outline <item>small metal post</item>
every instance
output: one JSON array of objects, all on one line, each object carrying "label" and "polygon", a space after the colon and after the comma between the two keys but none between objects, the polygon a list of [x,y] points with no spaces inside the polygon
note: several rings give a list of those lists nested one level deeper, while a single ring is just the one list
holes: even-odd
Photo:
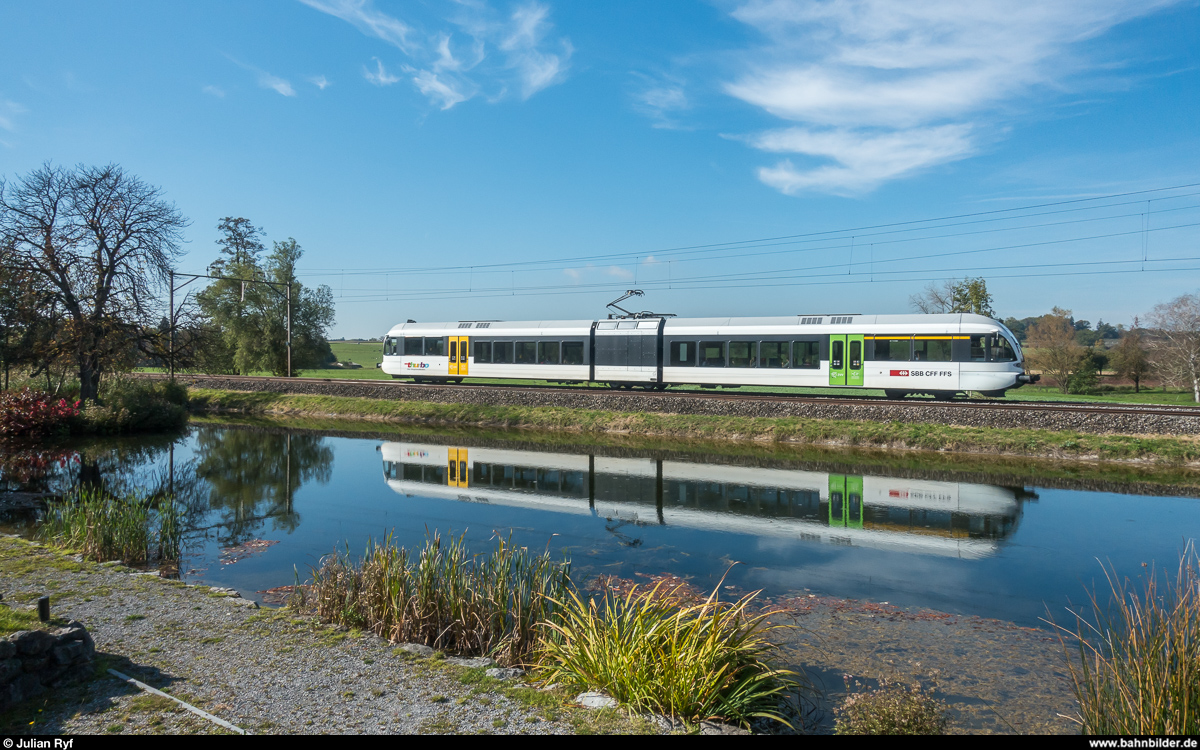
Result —
[{"label": "small metal post", "polygon": [[42,596],[37,601],[38,617],[41,622],[48,622],[50,619],[50,596]]},{"label": "small metal post", "polygon": [[174,279],[175,273],[171,269],[170,274],[169,317],[168,315],[169,333],[169,377],[173,380],[175,375],[174,368],[174,318],[175,314],[174,301],[174,294],[175,290]]},{"label": "small metal post", "polygon": [[291,360],[292,350],[291,327],[291,279],[289,278],[287,286],[287,368],[288,378],[292,377],[292,367]]}]

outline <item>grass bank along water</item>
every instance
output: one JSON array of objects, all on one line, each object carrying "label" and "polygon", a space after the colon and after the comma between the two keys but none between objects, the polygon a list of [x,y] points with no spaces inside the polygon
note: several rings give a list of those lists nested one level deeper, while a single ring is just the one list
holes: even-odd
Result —
[{"label": "grass bank along water", "polygon": [[607,410],[554,406],[494,405],[257,391],[253,392],[191,388],[190,402],[193,412],[257,414],[358,419],[415,424],[590,433],[616,433],[678,438],[802,443],[817,445],[891,448],[1047,457],[1136,461],[1192,465],[1200,460],[1200,438],[1193,436],[1133,435],[1015,427],[1009,428],[957,426],[922,422],[882,421],[797,417],[765,417]]}]

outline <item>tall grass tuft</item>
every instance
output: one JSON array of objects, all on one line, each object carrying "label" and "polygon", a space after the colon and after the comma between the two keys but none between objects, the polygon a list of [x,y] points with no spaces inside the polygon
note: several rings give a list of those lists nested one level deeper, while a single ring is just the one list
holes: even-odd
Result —
[{"label": "tall grass tuft", "polygon": [[602,598],[583,601],[574,592],[563,603],[561,621],[546,624],[554,637],[545,638],[540,655],[541,671],[546,682],[562,682],[581,688],[597,687],[638,710],[668,714],[689,721],[720,719],[748,726],[751,718],[766,718],[789,724],[780,709],[782,701],[800,688],[794,672],[770,667],[765,659],[775,649],[766,636],[778,626],[767,623],[768,614],[751,614],[748,610],[756,594],[750,594],[733,603],[719,602],[717,589],[701,604],[679,606],[685,595],[678,586],[667,590],[660,584],[649,590],[632,590],[621,596],[610,589]]},{"label": "tall grass tuft", "polygon": [[312,572],[312,582],[306,593],[319,616],[342,625],[369,630],[394,641],[415,642],[458,653],[487,654],[505,664],[526,663],[540,636],[539,623],[554,619],[570,587],[569,563],[552,561],[548,553],[535,554],[502,538],[490,555],[471,555],[462,537],[445,539],[436,533],[415,553],[394,544],[391,534],[380,544],[370,543],[363,557],[356,564],[347,552],[326,556]]},{"label": "tall grass tuft", "polygon": [[1094,592],[1089,594],[1091,609],[1090,617],[1076,612],[1076,630],[1058,627],[1079,645],[1077,659],[1067,652],[1069,671],[1081,710],[1076,720],[1086,734],[1194,735],[1200,732],[1200,560],[1193,545],[1187,545],[1172,581],[1169,576],[1160,584],[1159,575],[1151,568],[1141,588],[1134,588],[1128,579],[1120,579],[1114,569],[1104,569],[1112,598],[1104,607]]},{"label": "tall grass tuft", "polygon": [[175,561],[179,560],[182,543],[182,511],[172,499],[152,500],[136,495],[119,497],[88,488],[81,488],[60,500],[49,502],[46,516],[39,532],[42,538],[65,547],[77,550],[90,559],[100,561],[119,559],[132,564],[146,563],[152,560]]}]

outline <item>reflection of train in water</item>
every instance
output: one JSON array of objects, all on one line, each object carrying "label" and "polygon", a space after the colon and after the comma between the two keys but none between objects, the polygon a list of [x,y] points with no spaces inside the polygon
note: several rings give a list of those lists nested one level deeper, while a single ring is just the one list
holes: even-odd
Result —
[{"label": "reflection of train in water", "polygon": [[1021,489],[975,484],[660,460],[392,442],[381,445],[384,478],[393,489],[404,494],[601,517],[633,525],[650,524],[971,558],[994,554],[998,542],[1014,532],[1021,514],[1021,500],[1033,496]]}]

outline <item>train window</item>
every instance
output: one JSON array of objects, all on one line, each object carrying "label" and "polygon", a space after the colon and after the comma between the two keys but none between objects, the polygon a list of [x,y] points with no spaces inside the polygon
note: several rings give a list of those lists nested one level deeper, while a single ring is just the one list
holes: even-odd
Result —
[{"label": "train window", "polygon": [[940,339],[927,339],[917,338],[913,343],[914,352],[913,357],[914,361],[948,362],[952,360],[952,340],[948,338]]},{"label": "train window", "polygon": [[986,336],[979,335],[970,337],[970,361],[981,362],[987,361]]},{"label": "train window", "polygon": [[555,341],[553,342],[538,342],[537,347],[538,364],[559,364],[560,348],[559,342]]},{"label": "train window", "polygon": [[729,343],[729,366],[734,367],[754,367],[756,342],[743,342],[735,341]]},{"label": "train window", "polygon": [[516,342],[514,347],[515,353],[515,362],[519,364],[535,364],[537,360],[537,344],[534,342]]},{"label": "train window", "polygon": [[404,337],[404,356],[421,356],[423,353],[423,339],[419,337]]},{"label": "train window", "polygon": [[894,338],[876,337],[874,341],[874,361],[911,361],[911,339],[907,337],[898,337]]},{"label": "train window", "polygon": [[1007,340],[1003,337],[999,335],[991,336],[990,361],[1007,362],[1016,361],[1016,354]]},{"label": "train window", "polygon": [[[458,363],[458,342],[455,340],[451,340],[449,344],[449,354],[450,362],[454,363]],[[466,358],[464,355],[464,361]]]},{"label": "train window", "polygon": [[844,341],[839,339],[831,341],[830,350],[830,370],[841,370],[844,366],[843,362],[844,346]]},{"label": "train window", "polygon": [[795,341],[793,344],[793,358],[794,366],[798,368],[815,369],[820,368],[819,349],[819,342],[815,341]]},{"label": "train window", "polygon": [[474,357],[475,363],[490,363],[492,360],[492,342],[475,341],[475,353]]},{"label": "train window", "polygon": [[409,481],[415,481],[419,482],[423,480],[422,466],[418,464],[405,464],[403,467],[403,479]]},{"label": "train window", "polygon": [[564,342],[562,345],[562,364],[567,365],[580,365],[584,364],[584,344],[581,342]]},{"label": "train window", "polygon": [[696,350],[695,342],[685,341],[676,341],[670,343],[670,354],[669,365],[673,367],[690,366],[695,366]]},{"label": "train window", "polygon": [[492,363],[513,363],[513,342],[493,342]]},{"label": "train window", "polygon": [[726,342],[720,341],[711,341],[709,342],[700,342],[698,349],[699,357],[699,366],[704,367],[725,367],[725,352]]},{"label": "train window", "polygon": [[849,366],[851,370],[859,370],[862,366],[862,342],[856,339],[849,342]]},{"label": "train window", "polygon": [[441,337],[426,337],[425,340],[424,352],[425,356],[445,356],[444,339]]},{"label": "train window", "polygon": [[768,368],[785,368],[790,366],[790,348],[787,342],[762,342],[759,344],[760,350],[759,363],[759,367]]},{"label": "train window", "polygon": [[477,462],[473,465],[473,477],[470,484],[477,485],[487,485],[491,483],[491,465],[483,463]]},{"label": "train window", "polygon": [[386,337],[384,341],[383,350],[384,356],[390,356],[392,353],[392,349],[394,341],[391,337]]}]

